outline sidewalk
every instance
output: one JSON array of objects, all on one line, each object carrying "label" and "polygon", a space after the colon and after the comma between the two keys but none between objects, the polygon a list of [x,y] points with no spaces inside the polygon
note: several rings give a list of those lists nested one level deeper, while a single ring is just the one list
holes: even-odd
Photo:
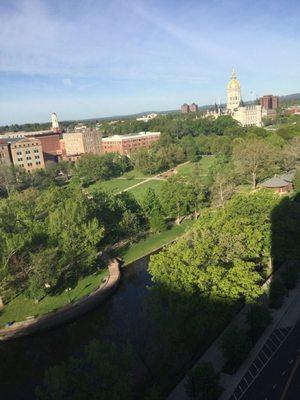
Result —
[{"label": "sidewalk", "polygon": [[[223,357],[219,348],[224,333],[234,325],[242,326],[245,322],[245,317],[249,309],[248,305],[244,306],[242,310],[238,313],[228,326],[215,341],[199,360],[195,364],[195,366],[203,362],[211,362],[213,365],[217,373],[221,373],[221,386],[225,389],[219,400],[228,400],[238,384],[252,363],[272,332],[277,326],[281,327],[294,325],[300,317],[300,279],[296,287],[296,288],[289,292],[289,296],[285,298],[284,302],[281,308],[277,310],[272,310],[273,321],[260,338],[252,350],[249,356],[234,375],[223,374],[221,372],[225,364]],[[185,392],[186,377],[184,377],[174,389],[168,397],[167,400],[188,400],[188,397]]]}]

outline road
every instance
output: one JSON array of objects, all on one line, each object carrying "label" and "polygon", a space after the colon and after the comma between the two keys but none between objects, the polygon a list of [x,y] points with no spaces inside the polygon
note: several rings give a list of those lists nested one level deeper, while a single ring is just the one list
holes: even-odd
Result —
[{"label": "road", "polygon": [[[241,382],[240,387],[246,385],[247,379],[249,382],[249,377],[256,367],[259,370],[261,370],[245,393],[240,397],[236,391],[230,400],[238,399],[243,400],[300,400],[300,320],[294,328],[290,328],[290,333],[286,329],[287,335],[274,351],[275,352],[264,367],[257,362],[264,359],[261,354],[254,362]],[[267,349],[263,348],[265,354]],[[276,333],[278,336],[278,329]]]}]

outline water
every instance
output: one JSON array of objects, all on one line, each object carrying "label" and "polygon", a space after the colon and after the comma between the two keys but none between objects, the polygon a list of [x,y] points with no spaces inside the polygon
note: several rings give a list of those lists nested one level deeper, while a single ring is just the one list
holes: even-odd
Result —
[{"label": "water", "polygon": [[[95,310],[81,317],[72,323],[56,329],[31,336],[0,343],[0,399],[11,400],[33,400],[35,387],[42,382],[45,370],[50,366],[60,363],[69,356],[78,352],[92,339],[107,340],[118,344],[130,341],[137,349],[142,345],[141,341],[149,334],[149,328],[143,310],[144,301],[148,294],[147,286],[151,286],[151,280],[147,270],[149,257],[145,257],[123,269],[121,281],[117,291],[104,303]],[[148,374],[145,366],[141,364],[138,369],[142,375]]]}]

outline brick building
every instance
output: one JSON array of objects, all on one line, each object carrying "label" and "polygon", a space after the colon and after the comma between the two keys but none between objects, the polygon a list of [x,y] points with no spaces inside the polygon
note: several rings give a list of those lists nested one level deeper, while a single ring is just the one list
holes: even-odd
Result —
[{"label": "brick building", "polygon": [[269,95],[265,95],[260,98],[260,104],[263,109],[270,110],[275,110],[278,108],[279,104],[279,97],[277,96]]},{"label": "brick building", "polygon": [[58,161],[58,157],[61,153],[60,142],[60,135],[59,133],[55,133],[49,132],[51,133],[45,133],[37,135],[31,136],[30,137],[35,139],[36,137],[41,143],[42,149],[45,162],[49,161],[56,162]]},{"label": "brick building", "polygon": [[36,169],[40,169],[45,167],[43,154],[42,150],[42,146],[40,140],[36,138],[24,138],[11,142],[10,147],[12,161],[14,165],[24,168],[25,170],[29,172]]},{"label": "brick building", "polygon": [[149,148],[152,144],[158,140],[160,136],[160,132],[140,132],[140,133],[128,135],[116,135],[102,139],[102,152],[107,153],[116,152],[123,155],[129,155],[133,152],[141,148]]},{"label": "brick building", "polygon": [[193,103],[189,106],[190,112],[198,112],[198,105],[194,103]]},{"label": "brick building", "polygon": [[0,163],[7,165],[13,164],[12,163],[12,161],[10,153],[9,142],[6,140],[1,140],[0,138]]},{"label": "brick building", "polygon": [[49,130],[45,131],[23,132],[24,131],[16,132],[8,132],[1,136],[2,139],[13,141],[24,138],[36,138],[40,140],[42,147],[43,154],[45,162],[50,161],[57,161],[58,157],[61,153],[60,144],[60,133],[55,133]]},{"label": "brick building", "polygon": [[62,155],[63,157],[71,155],[75,155],[88,153],[93,154],[101,154],[101,133],[98,131],[90,129],[86,129],[84,130],[79,130],[75,132],[65,133],[63,134],[63,138],[61,144]]},{"label": "brick building", "polygon": [[181,113],[189,113],[190,111],[190,106],[188,104],[184,103],[181,107]]}]

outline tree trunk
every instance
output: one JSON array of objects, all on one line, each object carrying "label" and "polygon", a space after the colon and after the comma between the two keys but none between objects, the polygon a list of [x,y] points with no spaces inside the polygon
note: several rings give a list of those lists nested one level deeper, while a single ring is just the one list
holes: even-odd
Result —
[{"label": "tree trunk", "polygon": [[0,309],[1,311],[4,307],[4,305],[1,295],[0,297]]},{"label": "tree trunk", "polygon": [[252,175],[252,187],[254,191],[256,188],[256,173],[253,172]]}]

